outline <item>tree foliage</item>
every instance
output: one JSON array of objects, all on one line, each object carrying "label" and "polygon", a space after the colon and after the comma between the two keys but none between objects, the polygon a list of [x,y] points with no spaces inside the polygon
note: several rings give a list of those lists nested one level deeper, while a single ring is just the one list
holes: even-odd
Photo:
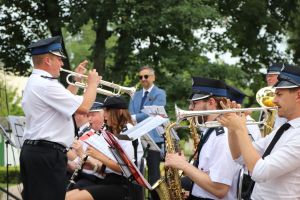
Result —
[{"label": "tree foliage", "polygon": [[21,102],[21,98],[17,93],[17,89],[6,84],[5,79],[3,74],[0,74],[1,79],[0,82],[0,116],[17,115],[24,115],[23,111],[20,104]]},{"label": "tree foliage", "polygon": [[[299,21],[297,14],[299,9],[297,0],[282,1],[278,0],[267,1],[255,0],[251,1],[223,0],[190,0],[186,1],[172,0],[159,1],[147,0],[53,0],[26,0],[22,1],[14,0],[2,0],[1,4],[0,19],[0,57],[5,65],[5,70],[23,74],[28,73],[30,64],[28,51],[26,48],[32,40],[52,35],[63,35],[68,48],[68,54],[71,58],[66,60],[65,69],[70,67],[69,60],[75,65],[86,57],[90,60],[91,65],[107,80],[126,85],[135,85],[137,71],[140,66],[147,64],[151,65],[155,68],[158,79],[156,84],[167,90],[169,101],[173,104],[174,100],[184,102],[190,87],[190,77],[197,75],[222,79],[247,91],[250,96],[263,85],[263,76],[260,71],[272,62],[285,60],[285,58],[275,46],[285,38],[289,36],[290,52],[294,53],[297,62],[299,51],[298,34]],[[217,52],[217,54],[228,52],[240,58],[240,62],[235,66],[227,65],[221,62],[211,63],[204,55],[208,52]],[[255,101],[253,97],[249,99],[249,105]]]}]

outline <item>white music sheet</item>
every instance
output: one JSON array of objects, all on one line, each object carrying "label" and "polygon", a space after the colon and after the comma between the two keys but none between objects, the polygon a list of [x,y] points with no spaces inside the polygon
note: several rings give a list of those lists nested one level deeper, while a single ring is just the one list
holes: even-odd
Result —
[{"label": "white music sheet", "polygon": [[161,124],[165,123],[169,120],[168,118],[164,118],[158,115],[156,116],[151,116],[147,118],[133,127],[124,132],[122,135],[116,137],[120,138],[118,139],[123,139],[134,140],[149,132],[155,128],[161,125]]}]

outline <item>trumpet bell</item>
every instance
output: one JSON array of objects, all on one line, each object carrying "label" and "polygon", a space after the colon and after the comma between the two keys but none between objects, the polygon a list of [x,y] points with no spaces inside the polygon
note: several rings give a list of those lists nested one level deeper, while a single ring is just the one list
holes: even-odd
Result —
[{"label": "trumpet bell", "polygon": [[275,96],[275,89],[269,86],[267,87],[261,88],[256,94],[256,99],[260,106],[265,107],[272,107],[276,106],[273,102],[273,100]]}]

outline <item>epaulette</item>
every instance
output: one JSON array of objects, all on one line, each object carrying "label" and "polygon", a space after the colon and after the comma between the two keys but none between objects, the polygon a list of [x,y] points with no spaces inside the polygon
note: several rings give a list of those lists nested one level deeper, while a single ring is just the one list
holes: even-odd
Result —
[{"label": "epaulette", "polygon": [[216,134],[216,136],[220,135],[225,133],[225,131],[224,127],[217,127],[215,128]]}]

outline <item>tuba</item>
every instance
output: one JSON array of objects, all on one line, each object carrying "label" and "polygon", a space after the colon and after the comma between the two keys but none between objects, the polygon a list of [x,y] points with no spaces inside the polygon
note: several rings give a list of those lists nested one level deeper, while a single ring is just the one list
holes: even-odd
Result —
[{"label": "tuba", "polygon": [[[261,88],[256,94],[256,99],[258,103],[261,107],[268,108],[273,107],[275,106],[273,102],[273,100],[275,96],[275,89],[269,86],[267,87]],[[274,126],[276,117],[277,115],[277,110],[275,109],[268,109],[268,115],[269,115],[263,126],[262,135],[264,137],[269,134],[272,130]],[[261,115],[263,116],[261,117],[267,117],[265,116]]]},{"label": "tuba", "polygon": [[[160,179],[153,185],[153,189],[157,192],[160,199],[161,200],[184,200],[184,194],[182,190],[180,177],[178,169],[170,168],[169,167],[165,169],[165,176]],[[178,124],[175,122],[169,125],[166,129],[165,133],[165,137],[166,149],[167,153],[175,153],[175,148],[173,140],[172,141],[171,130],[172,128]]]}]

